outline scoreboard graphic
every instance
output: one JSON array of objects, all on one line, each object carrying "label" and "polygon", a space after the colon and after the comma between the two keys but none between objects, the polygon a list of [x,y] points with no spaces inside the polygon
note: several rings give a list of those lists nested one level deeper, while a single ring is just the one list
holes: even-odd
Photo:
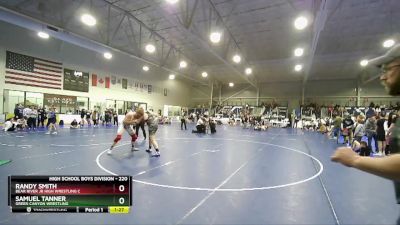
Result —
[{"label": "scoreboard graphic", "polygon": [[85,72],[78,71],[65,68],[64,69],[64,76],[63,89],[66,90],[76,91],[83,92],[88,92],[89,88],[89,73]]},{"label": "scoreboard graphic", "polygon": [[128,213],[132,204],[132,180],[131,176],[80,176],[8,176],[8,204],[11,208],[11,211],[17,213],[106,213]]}]

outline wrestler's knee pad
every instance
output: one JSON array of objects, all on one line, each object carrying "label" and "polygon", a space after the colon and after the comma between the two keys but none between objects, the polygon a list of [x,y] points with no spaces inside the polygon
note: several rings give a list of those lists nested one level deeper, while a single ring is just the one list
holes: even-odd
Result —
[{"label": "wrestler's knee pad", "polygon": [[117,136],[114,140],[114,142],[117,142],[121,140],[122,136],[123,135],[117,135]]},{"label": "wrestler's knee pad", "polygon": [[137,137],[137,135],[136,134],[132,134],[131,137],[131,141],[134,142],[136,141]]}]

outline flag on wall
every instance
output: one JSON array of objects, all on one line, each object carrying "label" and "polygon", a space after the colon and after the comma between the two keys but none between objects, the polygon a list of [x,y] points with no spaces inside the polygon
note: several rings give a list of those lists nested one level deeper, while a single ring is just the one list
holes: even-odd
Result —
[{"label": "flag on wall", "polygon": [[131,80],[129,80],[128,85],[129,88],[132,89],[133,89],[133,81]]},{"label": "flag on wall", "polygon": [[110,88],[110,77],[105,77],[105,88]]},{"label": "flag on wall", "polygon": [[127,85],[128,81],[127,79],[122,79],[122,87],[123,89],[127,89]]},{"label": "flag on wall", "polygon": [[56,89],[62,89],[62,63],[52,61],[29,56],[7,51],[6,54],[6,61],[5,84],[12,84],[45,88]]},{"label": "flag on wall", "polygon": [[140,90],[142,92],[143,92],[144,84],[142,83],[139,84]]},{"label": "flag on wall", "polygon": [[97,76],[96,74],[92,74],[92,86],[97,86],[97,81],[98,83]]},{"label": "flag on wall", "polygon": [[109,77],[103,77],[96,74],[92,74],[92,86],[107,88],[111,87],[110,86],[110,81]]},{"label": "flag on wall", "polygon": [[111,76],[111,83],[112,85],[116,85],[117,81],[117,80],[116,76]]},{"label": "flag on wall", "polygon": [[135,90],[137,92],[139,88],[139,84],[136,80],[134,84]]}]

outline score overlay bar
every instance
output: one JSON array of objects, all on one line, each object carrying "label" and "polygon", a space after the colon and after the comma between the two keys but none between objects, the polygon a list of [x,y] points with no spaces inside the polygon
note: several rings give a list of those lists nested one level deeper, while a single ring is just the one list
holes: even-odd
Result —
[{"label": "score overlay bar", "polygon": [[13,212],[52,213],[65,213],[69,212],[74,213],[129,213],[129,208],[132,204],[132,180],[131,176],[80,176],[9,176],[8,183],[9,184],[8,203]]}]

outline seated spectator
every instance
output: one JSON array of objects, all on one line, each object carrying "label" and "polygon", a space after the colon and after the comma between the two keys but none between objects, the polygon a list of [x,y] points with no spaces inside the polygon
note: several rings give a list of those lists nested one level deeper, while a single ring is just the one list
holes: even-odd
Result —
[{"label": "seated spectator", "polygon": [[16,125],[16,129],[17,128],[21,130],[25,129],[27,126],[27,121],[23,118],[19,119],[17,119]]},{"label": "seated spectator", "polygon": [[79,126],[75,118],[71,123],[70,126],[71,129],[75,129],[79,128]]},{"label": "seated spectator", "polygon": [[233,118],[229,118],[228,124],[232,126],[236,125],[235,122],[235,120]]},{"label": "seated spectator", "polygon": [[15,131],[17,123],[16,117],[9,119],[4,123],[4,131]]},{"label": "seated spectator", "polygon": [[313,130],[313,122],[311,121],[306,120],[302,120],[302,128],[300,129],[307,130]]},{"label": "seated spectator", "polygon": [[265,125],[262,125],[261,128],[262,131],[265,131],[269,128]]},{"label": "seated spectator", "polygon": [[360,144],[360,156],[370,156],[371,152],[371,150],[370,146],[368,146],[367,142],[363,141],[361,141]]},{"label": "seated spectator", "polygon": [[322,134],[326,134],[328,132],[327,128],[325,124],[321,123],[319,127],[319,130],[318,131]]},{"label": "seated spectator", "polygon": [[202,117],[200,117],[197,122],[196,129],[197,130],[192,130],[192,133],[205,133],[206,131],[206,126],[204,124],[204,118]]},{"label": "seated spectator", "polygon": [[268,127],[263,120],[261,123],[257,121],[256,121],[254,126],[254,130],[260,131],[264,131],[268,129]]}]

